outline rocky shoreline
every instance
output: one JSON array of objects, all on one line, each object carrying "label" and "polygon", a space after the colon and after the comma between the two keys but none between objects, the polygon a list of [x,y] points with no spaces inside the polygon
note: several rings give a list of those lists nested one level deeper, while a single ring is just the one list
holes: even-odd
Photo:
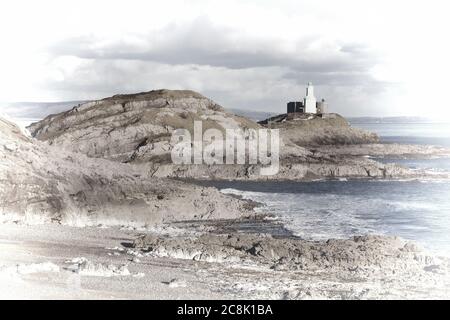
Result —
[{"label": "rocky shoreline", "polygon": [[384,164],[368,158],[348,156],[328,158],[320,156],[305,163],[298,163],[296,159],[287,159],[281,162],[278,173],[270,176],[260,176],[261,165],[176,165],[170,164],[153,166],[150,164],[142,165],[143,170],[148,170],[153,177],[182,179],[205,180],[268,181],[266,180],[279,181],[307,181],[323,179],[348,178],[351,179],[419,179],[432,180],[437,179],[441,180],[450,178],[450,173],[446,172],[432,172],[425,170],[413,170],[404,166],[393,163],[388,163]]},{"label": "rocky shoreline", "polygon": [[346,240],[308,241],[285,235],[274,236],[266,233],[244,233],[232,230],[236,221],[199,221],[180,224],[167,224],[146,229],[125,227],[98,228],[91,227],[77,228],[53,224],[40,225],[0,224],[0,283],[7,298],[56,299],[289,299],[419,299],[448,298],[449,279],[448,274],[450,264],[448,259],[431,256],[413,244],[394,237],[371,236],[357,237]]},{"label": "rocky shoreline", "polygon": [[[375,135],[349,126],[345,119],[337,115],[326,119],[318,117],[299,121],[281,121],[262,124],[229,113],[209,99],[191,91],[158,90],[134,95],[120,95],[79,105],[61,114],[52,115],[29,127],[33,139],[27,136],[13,123],[0,118],[0,245],[4,248],[1,252],[0,280],[21,294],[39,295],[43,288],[50,293],[44,297],[145,298],[183,297],[222,298],[306,299],[310,298],[347,299],[410,298],[448,297],[449,279],[449,260],[428,255],[413,244],[397,238],[374,235],[324,241],[310,241],[296,238],[280,225],[253,210],[257,203],[221,193],[216,188],[195,184],[191,180],[284,180],[307,181],[321,179],[450,179],[449,173],[431,173],[424,170],[414,170],[395,164],[383,164],[369,157],[449,157],[450,151],[440,147],[381,144]],[[170,134],[177,128],[192,129],[193,120],[204,120],[206,127],[222,130],[229,128],[280,128],[282,141],[279,172],[271,176],[260,176],[260,165],[175,165],[167,158],[171,151]],[[121,289],[120,282],[111,281],[105,295],[103,277],[126,280],[129,285]],[[61,284],[75,279],[86,290],[76,291],[70,286],[61,288]],[[148,287],[157,287],[158,293],[149,292]],[[202,275],[206,281],[194,282]],[[50,288],[42,279],[50,280]]]},{"label": "rocky shoreline", "polygon": [[345,145],[321,146],[313,149],[315,153],[333,154],[336,156],[347,156],[366,157],[400,159],[422,159],[445,158],[450,158],[450,150],[444,147],[429,145],[410,145],[394,143],[376,143],[372,144]]}]

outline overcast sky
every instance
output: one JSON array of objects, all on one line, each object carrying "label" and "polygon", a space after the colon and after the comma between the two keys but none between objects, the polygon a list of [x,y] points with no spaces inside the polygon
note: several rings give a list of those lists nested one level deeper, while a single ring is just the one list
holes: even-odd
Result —
[{"label": "overcast sky", "polygon": [[428,115],[450,116],[447,99],[450,49],[448,35],[450,28],[448,1],[354,0],[307,1],[221,0],[157,1],[41,0],[37,1],[1,0],[0,38],[2,42],[0,53],[0,101],[54,101],[96,99],[119,93],[129,93],[162,88],[195,90],[213,99],[225,107],[278,112],[284,112],[286,101],[302,99],[307,81],[315,83],[316,97],[328,99],[331,110],[349,116]]}]

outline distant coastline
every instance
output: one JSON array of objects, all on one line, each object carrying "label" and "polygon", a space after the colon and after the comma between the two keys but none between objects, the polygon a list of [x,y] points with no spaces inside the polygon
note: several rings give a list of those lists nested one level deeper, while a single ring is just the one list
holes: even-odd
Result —
[{"label": "distant coastline", "polygon": [[[30,119],[35,120],[40,120],[50,114],[62,112],[67,110],[71,107],[91,101],[92,100],[75,100],[71,101],[47,102],[0,102],[0,106],[2,107],[2,113],[6,114],[10,117],[21,121]],[[415,116],[390,116],[386,117],[368,116],[353,116],[343,115],[351,124],[368,123],[450,123],[450,119],[445,120],[434,118]],[[259,121],[278,115],[279,112],[258,111],[254,110],[248,110],[237,108],[225,108],[229,111],[239,116],[242,116],[250,119],[254,121]]]},{"label": "distant coastline", "polygon": [[433,118],[422,117],[400,116],[395,116],[391,117],[345,117],[351,124],[364,123],[449,123],[450,120],[445,120]]}]

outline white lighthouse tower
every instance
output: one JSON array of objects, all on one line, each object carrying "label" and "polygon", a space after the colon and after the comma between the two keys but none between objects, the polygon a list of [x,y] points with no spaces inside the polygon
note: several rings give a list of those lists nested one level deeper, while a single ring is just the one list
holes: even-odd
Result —
[{"label": "white lighthouse tower", "polygon": [[305,112],[308,113],[316,113],[316,99],[314,95],[314,88],[311,82],[309,82],[306,89],[306,96],[304,99],[304,104]]}]

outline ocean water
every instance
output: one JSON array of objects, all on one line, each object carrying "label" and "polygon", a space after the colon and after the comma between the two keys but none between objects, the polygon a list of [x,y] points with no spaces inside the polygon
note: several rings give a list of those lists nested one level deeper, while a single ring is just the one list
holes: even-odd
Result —
[{"label": "ocean water", "polygon": [[[413,181],[365,180],[331,181],[300,182],[214,182],[213,184],[225,193],[237,194],[245,198],[254,200],[264,204],[260,210],[274,214],[280,218],[288,229],[298,236],[307,239],[347,238],[355,235],[372,234],[394,235],[415,241],[420,245],[439,254],[450,255],[450,181]],[[375,123],[361,124],[352,124],[378,133],[383,142],[389,143],[393,142],[450,146],[450,126],[441,124],[419,123]],[[438,159],[409,159],[405,160],[387,159],[379,159],[384,162],[396,162],[412,168],[423,168],[440,171],[450,171],[450,158]]]},{"label": "ocean water", "polygon": [[388,143],[418,144],[427,145],[438,145],[448,147],[450,147],[450,123],[442,122],[386,122],[378,122],[380,123],[355,121],[349,120],[352,126],[367,130],[378,134],[383,142]]},{"label": "ocean water", "polygon": [[225,193],[235,194],[265,204],[260,210],[274,214],[282,220],[287,228],[296,235],[306,239],[348,238],[355,235],[374,234],[394,235],[416,241],[425,248],[446,255],[450,254],[450,182],[412,181],[376,181],[351,180],[345,181],[283,182],[223,182],[214,184]]},{"label": "ocean water", "polygon": [[[353,122],[350,120],[352,126],[367,130],[376,133],[380,136],[381,142],[386,143],[416,144],[423,145],[435,145],[450,148],[450,123],[425,121],[419,122],[365,122],[357,121]],[[450,171],[450,158],[420,159],[394,159],[384,158],[375,160],[385,163],[397,163],[415,169],[425,169],[433,171]]]}]

